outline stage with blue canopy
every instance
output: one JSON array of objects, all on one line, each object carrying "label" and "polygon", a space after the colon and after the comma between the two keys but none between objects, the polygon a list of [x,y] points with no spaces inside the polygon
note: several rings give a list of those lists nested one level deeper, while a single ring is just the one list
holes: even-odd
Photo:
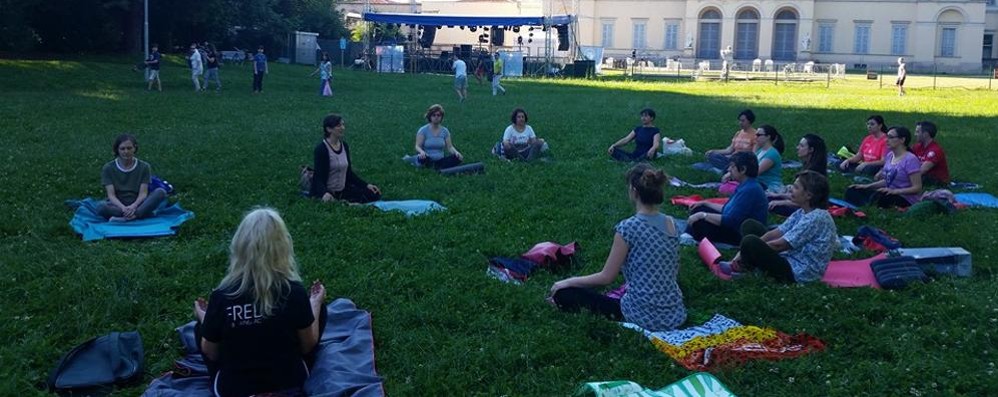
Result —
[{"label": "stage with blue canopy", "polygon": [[366,21],[385,23],[431,26],[521,26],[567,25],[573,21],[571,15],[557,15],[549,17],[539,16],[481,16],[399,13],[364,13],[362,18]]}]

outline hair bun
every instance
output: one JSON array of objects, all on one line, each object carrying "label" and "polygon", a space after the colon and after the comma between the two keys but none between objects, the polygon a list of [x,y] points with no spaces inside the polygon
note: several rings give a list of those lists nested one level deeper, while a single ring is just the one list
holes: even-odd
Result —
[{"label": "hair bun", "polygon": [[647,168],[642,174],[639,180],[640,184],[644,187],[652,189],[659,189],[663,186],[667,179],[667,175],[662,171],[657,169],[651,168]]}]

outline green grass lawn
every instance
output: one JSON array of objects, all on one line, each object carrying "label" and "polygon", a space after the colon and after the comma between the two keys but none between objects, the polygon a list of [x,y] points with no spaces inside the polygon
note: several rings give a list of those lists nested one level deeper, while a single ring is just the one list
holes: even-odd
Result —
[{"label": "green grass lawn", "polygon": [[[250,95],[251,66],[225,66],[223,94],[193,92],[185,70],[176,59],[163,69],[164,93],[146,92],[140,75],[126,62],[57,62],[0,60],[0,185],[4,186],[0,213],[0,341],[0,395],[44,395],[40,387],[59,355],[86,339],[113,331],[138,330],[143,336],[148,374],[143,385],[119,391],[118,395],[139,395],[147,381],[170,369],[180,350],[173,328],[190,320],[193,299],[207,295],[226,273],[228,243],[243,213],[257,205],[272,206],[281,212],[291,229],[304,278],[324,280],[331,297],[348,297],[373,314],[377,366],[390,395],[568,396],[583,381],[628,379],[656,388],[690,374],[636,333],[594,316],[561,314],[542,300],[557,276],[541,272],[519,287],[486,277],[487,256],[516,256],[540,241],[579,242],[583,249],[575,275],[600,269],[611,245],[613,224],[633,214],[622,177],[628,166],[609,161],[604,150],[638,123],[638,111],[652,106],[665,136],[684,139],[697,152],[727,145],[741,109],[753,108],[760,123],[774,124],[788,139],[787,160],[794,158],[793,146],[805,132],[818,132],[833,148],[860,143],[869,114],[883,114],[889,125],[936,121],[955,178],[985,184],[985,190],[997,194],[998,91],[913,89],[902,99],[889,90],[845,85],[804,84],[649,82],[557,80],[508,80],[506,96],[493,97],[472,79],[470,101],[458,105],[448,76],[379,74],[336,70],[334,98],[318,98],[318,81],[305,66],[273,65],[262,95]],[[868,209],[868,219],[836,219],[840,234],[852,234],[864,222],[882,227],[909,246],[962,246],[973,253],[975,275],[968,279],[943,279],[897,292],[866,289],[832,289],[819,284],[783,286],[755,276],[734,283],[718,281],[701,265],[692,248],[682,248],[680,282],[692,320],[701,322],[718,312],[744,323],[815,335],[827,343],[827,351],[781,362],[753,362],[716,373],[736,395],[882,396],[989,395],[998,391],[998,232],[998,210],[964,210],[955,215],[909,220],[897,212]],[[198,215],[171,238],[84,243],[70,230],[66,198],[100,197],[99,168],[112,158],[111,143],[116,135],[127,130],[139,136],[139,156],[179,190],[174,199]],[[297,166],[311,162],[311,150],[321,137],[320,121],[329,111],[344,114],[356,172],[382,188],[386,199],[434,199],[449,208],[446,212],[410,218],[365,207],[325,204],[300,198],[296,192]],[[442,103],[455,144],[468,160],[486,162],[485,175],[444,177],[403,164],[427,106]],[[540,164],[505,163],[488,155],[517,105],[528,110],[532,127],[550,142],[556,161]],[[685,180],[702,183],[715,177],[688,168],[698,157],[661,159],[656,165]],[[833,175],[833,194],[841,196],[848,181]],[[703,193],[670,187],[666,195]],[[682,217],[680,207],[664,206],[664,212]]]}]

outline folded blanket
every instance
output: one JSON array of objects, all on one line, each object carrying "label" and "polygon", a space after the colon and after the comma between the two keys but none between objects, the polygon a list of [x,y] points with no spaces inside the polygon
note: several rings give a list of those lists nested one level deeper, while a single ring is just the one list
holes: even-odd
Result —
[{"label": "folded blanket", "polygon": [[124,222],[110,222],[97,213],[101,201],[89,198],[77,201],[67,201],[67,205],[76,207],[75,214],[69,224],[77,234],[81,235],[84,241],[90,241],[108,238],[135,238],[168,236],[176,234],[176,228],[186,221],[194,217],[194,213],[183,209],[177,203],[170,205],[164,200],[155,211],[152,217]]},{"label": "folded blanket", "polygon": [[420,215],[439,210],[445,210],[447,208],[433,201],[425,200],[403,200],[401,201],[377,201],[369,204],[383,211],[399,211],[404,212],[407,216]]},{"label": "folded blanket", "polygon": [[634,382],[628,381],[591,382],[583,384],[573,395],[579,397],[735,397],[717,378],[708,373],[698,372],[658,390],[647,389]]},{"label": "folded blanket", "polygon": [[[314,396],[385,396],[382,380],[377,374],[374,361],[374,347],[370,313],[357,309],[352,301],[341,297],[327,305],[326,325],[320,340],[314,363],[304,387],[306,394]],[[143,397],[154,397],[211,396],[209,377],[201,355],[194,339],[194,322],[190,322],[176,329],[183,345],[185,357],[175,363],[175,369],[151,382]]]}]

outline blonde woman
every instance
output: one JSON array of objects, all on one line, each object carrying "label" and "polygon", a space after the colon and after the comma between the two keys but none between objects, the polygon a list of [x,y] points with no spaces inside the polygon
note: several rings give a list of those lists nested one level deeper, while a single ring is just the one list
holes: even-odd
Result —
[{"label": "blonde woman", "polygon": [[194,311],[199,324],[195,333],[211,377],[211,388],[215,396],[240,396],[274,392],[299,393],[309,374],[305,359],[317,346],[323,325],[325,289],[317,280],[307,292],[301,281],[294,256],[292,241],[284,222],[277,212],[268,208],[254,209],[245,216],[232,239],[228,272],[207,302],[200,298],[195,302]]}]

